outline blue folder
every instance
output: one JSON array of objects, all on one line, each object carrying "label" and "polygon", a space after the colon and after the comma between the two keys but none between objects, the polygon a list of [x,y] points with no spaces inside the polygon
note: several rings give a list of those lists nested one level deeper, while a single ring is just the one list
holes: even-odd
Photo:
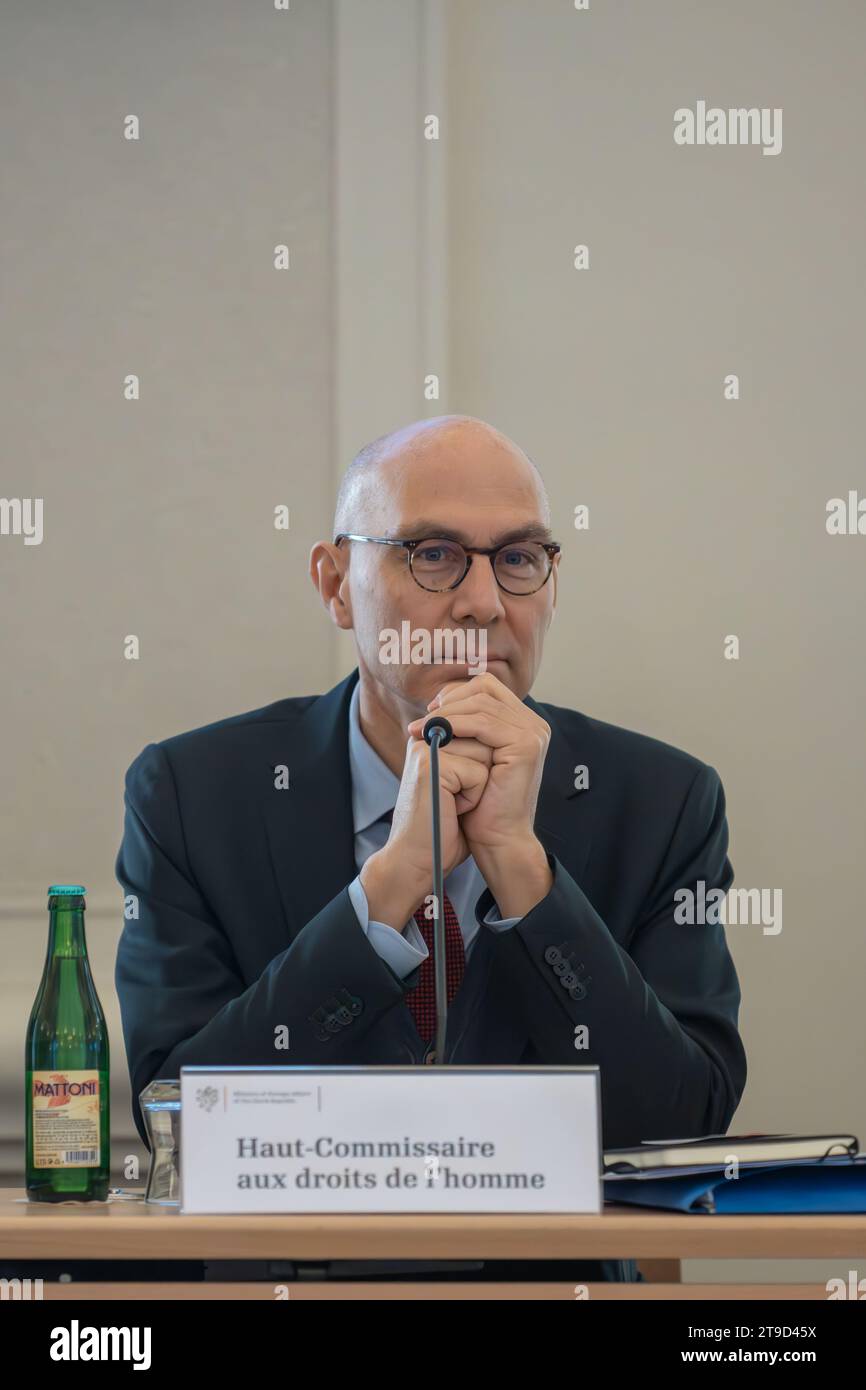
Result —
[{"label": "blue folder", "polygon": [[797,1214],[866,1212],[866,1159],[835,1158],[818,1162],[741,1167],[737,1179],[726,1179],[723,1172],[631,1179],[604,1180],[604,1201],[700,1213],[778,1213]]}]

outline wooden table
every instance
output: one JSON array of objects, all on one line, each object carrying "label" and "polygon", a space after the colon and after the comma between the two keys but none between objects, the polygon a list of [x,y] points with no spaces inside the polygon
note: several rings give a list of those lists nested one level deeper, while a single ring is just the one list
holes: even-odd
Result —
[{"label": "wooden table", "polygon": [[[645,1284],[590,1284],[585,1287],[594,1299],[653,1298],[828,1298],[824,1284],[681,1284],[674,1281],[682,1258],[839,1258],[839,1277],[847,1277],[849,1265],[866,1269],[866,1215],[753,1216],[737,1215],[689,1215],[609,1205],[598,1215],[338,1215],[184,1216],[176,1209],[123,1200],[77,1205],[28,1203],[20,1189],[0,1189],[0,1265],[27,1260],[296,1261],[411,1259],[590,1259],[637,1258],[646,1279],[661,1280]],[[289,1284],[291,1298],[454,1299],[506,1298],[575,1300],[574,1284],[343,1283],[300,1281]],[[259,1282],[193,1283],[43,1283],[45,1299],[274,1298],[278,1275]]]}]

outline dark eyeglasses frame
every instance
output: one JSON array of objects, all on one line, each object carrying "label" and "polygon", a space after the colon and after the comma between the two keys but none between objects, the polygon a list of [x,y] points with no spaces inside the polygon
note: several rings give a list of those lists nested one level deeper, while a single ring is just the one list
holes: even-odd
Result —
[{"label": "dark eyeglasses frame", "polygon": [[[519,540],[504,543],[500,546],[489,548],[467,547],[448,537],[427,536],[408,540],[360,535],[349,533],[340,533],[335,537],[334,544],[338,545],[343,539],[403,547],[407,552],[408,568],[416,584],[427,592],[448,592],[461,584],[469,571],[474,554],[493,557],[501,551],[522,544]],[[412,558],[416,547],[433,540],[448,540],[451,544],[460,545],[466,556],[466,566],[462,575],[452,584],[443,589],[433,590],[420,583],[413,571]],[[553,559],[561,550],[559,543],[546,543],[538,541],[526,542],[542,546],[547,554],[549,565],[547,573],[539,586],[533,590],[518,592],[507,589],[502,583],[491,560],[491,567],[498,586],[511,596],[526,597],[538,592],[547,583],[553,568]]]}]

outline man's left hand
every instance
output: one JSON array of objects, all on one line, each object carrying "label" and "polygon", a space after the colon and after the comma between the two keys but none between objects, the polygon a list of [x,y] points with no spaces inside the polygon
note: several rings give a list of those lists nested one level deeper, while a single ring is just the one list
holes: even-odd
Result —
[{"label": "man's left hand", "polygon": [[408,724],[408,733],[420,738],[427,718],[439,712],[450,721],[455,737],[476,739],[493,750],[488,782],[476,807],[461,816],[461,825],[472,855],[493,894],[503,917],[521,916],[545,896],[553,883],[545,850],[534,834],[534,816],[551,731],[550,727],[489,671],[474,678],[447,683],[428,706],[429,714]]}]

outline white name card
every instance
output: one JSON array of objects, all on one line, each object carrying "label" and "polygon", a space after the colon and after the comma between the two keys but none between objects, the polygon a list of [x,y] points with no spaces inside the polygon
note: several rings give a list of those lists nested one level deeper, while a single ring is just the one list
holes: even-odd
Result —
[{"label": "white name card", "polygon": [[602,1206],[599,1077],[597,1067],[446,1067],[182,1067],[181,1072],[180,1208],[183,1213],[326,1212],[519,1212],[596,1213]]}]

